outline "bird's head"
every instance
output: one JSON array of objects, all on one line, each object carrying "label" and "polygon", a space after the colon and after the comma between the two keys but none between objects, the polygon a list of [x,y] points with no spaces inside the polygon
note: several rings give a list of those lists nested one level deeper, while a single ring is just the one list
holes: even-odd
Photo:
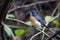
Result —
[{"label": "bird's head", "polygon": [[29,17],[32,16],[32,12],[27,12],[26,15],[26,19],[27,19],[31,18]]},{"label": "bird's head", "polygon": [[29,20],[29,19],[32,15],[33,17],[37,16],[37,12],[35,10],[31,10],[29,11],[24,15],[26,15],[26,19]]}]

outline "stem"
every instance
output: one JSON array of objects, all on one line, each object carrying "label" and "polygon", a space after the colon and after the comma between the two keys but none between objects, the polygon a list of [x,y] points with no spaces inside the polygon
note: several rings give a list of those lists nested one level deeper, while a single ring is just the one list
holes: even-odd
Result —
[{"label": "stem", "polygon": [[39,32],[37,33],[30,38],[30,40],[31,40],[36,36],[40,34],[42,32]]},{"label": "stem", "polygon": [[33,5],[45,3],[55,1],[59,1],[57,0],[49,0],[51,1],[47,0],[49,1],[41,1],[32,3],[28,5],[17,6],[17,7],[10,10],[7,12],[9,13],[17,9],[22,8],[33,6]]}]

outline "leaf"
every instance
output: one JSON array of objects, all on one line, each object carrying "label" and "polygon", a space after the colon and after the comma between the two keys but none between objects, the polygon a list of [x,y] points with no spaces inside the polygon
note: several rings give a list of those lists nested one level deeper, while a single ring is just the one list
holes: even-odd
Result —
[{"label": "leaf", "polygon": [[5,25],[4,28],[5,31],[10,38],[12,34],[11,33],[11,28],[10,30],[9,26]]},{"label": "leaf", "polygon": [[45,19],[45,20],[47,23],[55,20],[56,19],[58,19],[60,22],[60,14],[59,13],[54,17],[50,16],[46,16]]},{"label": "leaf", "polygon": [[46,16],[45,19],[46,23],[50,22],[50,20],[54,17],[48,16]]},{"label": "leaf", "polygon": [[58,20],[54,20],[53,23],[57,25],[59,24]]},{"label": "leaf", "polygon": [[15,35],[18,37],[22,36],[25,32],[25,30],[23,29],[16,29],[15,31]]},{"label": "leaf", "polygon": [[12,14],[7,14],[6,19],[10,18],[14,18],[16,17]]}]

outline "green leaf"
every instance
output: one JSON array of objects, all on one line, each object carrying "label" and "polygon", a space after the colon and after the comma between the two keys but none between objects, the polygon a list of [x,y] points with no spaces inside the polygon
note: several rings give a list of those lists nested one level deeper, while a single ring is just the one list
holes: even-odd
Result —
[{"label": "green leaf", "polygon": [[54,17],[48,16],[46,16],[45,19],[46,23],[50,22],[50,20]]},{"label": "green leaf", "polygon": [[14,18],[16,17],[12,14],[7,14],[6,19],[10,18]]},{"label": "green leaf", "polygon": [[25,32],[25,30],[23,29],[16,29],[15,31],[15,35],[18,37],[22,36]]},{"label": "green leaf", "polygon": [[60,13],[59,13],[54,17],[50,16],[46,16],[45,19],[45,20],[47,23],[55,20],[55,19],[59,19],[60,22]]},{"label": "green leaf", "polygon": [[5,25],[4,28],[5,31],[10,38],[12,34],[11,33],[11,28],[10,30],[9,26]]}]

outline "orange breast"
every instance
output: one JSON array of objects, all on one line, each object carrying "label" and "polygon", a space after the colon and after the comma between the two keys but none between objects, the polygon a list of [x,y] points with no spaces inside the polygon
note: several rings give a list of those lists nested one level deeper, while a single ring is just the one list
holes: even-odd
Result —
[{"label": "orange breast", "polygon": [[37,20],[35,19],[36,18],[31,15],[30,17],[30,21],[33,23],[36,23]]}]

